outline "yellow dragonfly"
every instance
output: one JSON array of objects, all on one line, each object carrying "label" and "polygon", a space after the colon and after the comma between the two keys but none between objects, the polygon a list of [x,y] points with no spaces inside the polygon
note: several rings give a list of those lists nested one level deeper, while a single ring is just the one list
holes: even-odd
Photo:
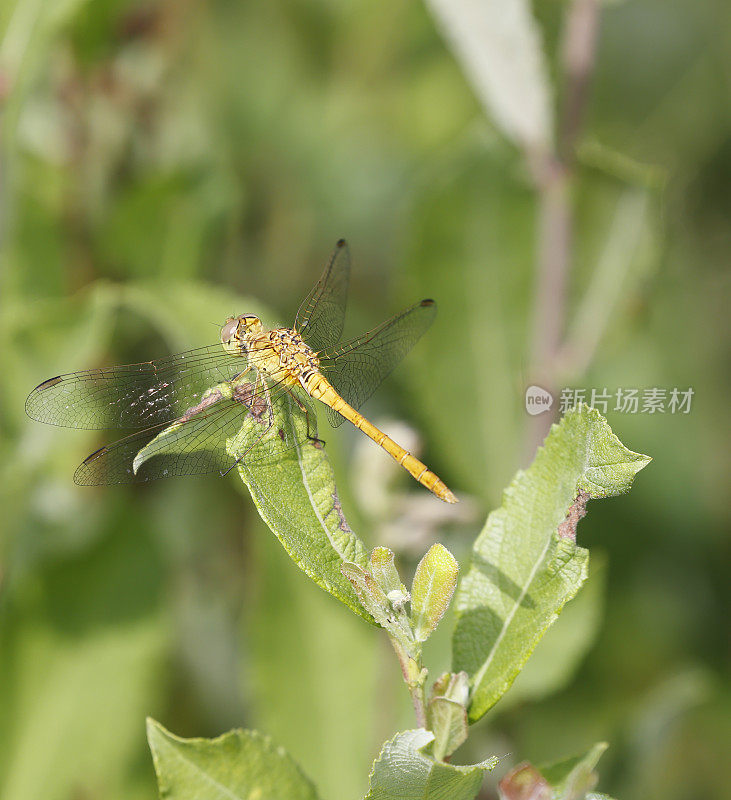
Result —
[{"label": "yellow dragonfly", "polygon": [[[141,482],[164,477],[228,471],[241,462],[248,466],[275,461],[287,449],[301,447],[306,441],[323,446],[317,436],[316,411],[311,399],[324,403],[333,427],[347,420],[378,444],[420,483],[445,502],[454,503],[458,500],[435,473],[359,413],[359,409],[432,323],[437,309],[433,300],[423,300],[355,339],[341,343],[350,271],[350,257],[347,243],[340,239],[318,283],[301,304],[292,327],[266,330],[259,318],[249,313],[227,319],[221,330],[219,343],[152,361],[65,374],[44,381],[31,392],[25,404],[29,417],[48,424],[85,429],[128,429],[134,432],[86,457],[73,476],[79,485],[91,485]],[[287,427],[277,423],[285,410],[299,414],[307,424]],[[255,435],[232,452],[238,434],[247,419]]]}]

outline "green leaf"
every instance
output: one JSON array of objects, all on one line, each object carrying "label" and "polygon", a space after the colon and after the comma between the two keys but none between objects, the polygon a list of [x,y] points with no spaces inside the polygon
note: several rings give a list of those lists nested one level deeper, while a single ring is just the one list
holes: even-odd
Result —
[{"label": "green leaf", "polygon": [[341,567],[341,571],[351,584],[361,604],[381,627],[387,628],[390,624],[391,608],[386,594],[370,572],[351,562],[345,562]]},{"label": "green leaf", "polygon": [[503,697],[497,710],[502,713],[516,704],[528,700],[534,701],[560,690],[573,679],[582,660],[592,645],[601,622],[603,611],[606,571],[601,554],[592,553],[589,568],[589,574],[579,593],[567,603],[556,621],[548,630],[517,677],[508,694]]},{"label": "green leaf", "polygon": [[397,602],[393,602],[385,593],[372,574],[368,571],[351,562],[344,562],[341,567],[342,573],[352,585],[360,603],[379,625],[388,631],[391,636],[398,640],[407,651],[413,655],[413,647],[414,639],[409,620],[403,607],[403,600],[401,595],[397,598]]},{"label": "green leaf", "polygon": [[147,735],[154,762],[161,797],[173,800],[280,800],[316,800],[317,796],[314,786],[282,748],[275,747],[269,739],[254,731],[234,730],[214,739],[182,739],[172,734],[155,721],[147,718]]},{"label": "green leaf", "polygon": [[428,705],[428,718],[429,728],[435,735],[432,751],[435,758],[441,760],[452,753],[466,740],[468,733],[468,724],[466,708],[469,696],[469,680],[466,673],[463,672],[447,676],[446,685],[443,677],[434,684],[434,695]]},{"label": "green leaf", "polygon": [[370,557],[370,570],[377,583],[387,595],[394,593],[403,595],[407,602],[409,598],[408,593],[400,578],[394,562],[394,553],[388,548],[381,546],[377,546],[372,551]]},{"label": "green leaf", "polygon": [[422,729],[403,731],[385,743],[373,766],[370,777],[370,788],[364,800],[473,800],[481,785],[484,773],[493,769],[498,762],[497,757],[492,757],[480,763],[469,766],[457,766],[434,760],[422,751],[434,740],[434,733]]},{"label": "green leaf", "polygon": [[608,747],[607,743],[601,742],[596,744],[585,753],[556,763],[550,766],[540,768],[540,772],[552,787],[554,800],[582,800],[588,791],[594,788],[598,779],[594,769],[599,760]]},{"label": "green leaf", "polygon": [[577,149],[577,158],[583,165],[594,168],[627,184],[645,188],[652,191],[662,191],[667,184],[669,176],[667,168],[660,165],[641,162],[622,152],[613,149],[597,139],[587,138],[580,143]]},{"label": "green leaf", "polygon": [[[352,586],[340,571],[342,565],[348,561],[367,569],[368,559],[365,547],[349,526],[343,513],[330,464],[320,444],[306,439],[307,423],[305,416],[287,393],[281,400],[274,403],[274,425],[261,439],[261,424],[247,416],[239,434],[228,442],[228,451],[236,457],[258,441],[258,448],[270,450],[271,457],[267,462],[250,465],[243,462],[239,464],[238,471],[249,490],[260,515],[294,561],[312,580],[369,622],[374,621],[358,601]],[[288,450],[286,442],[301,442]]]},{"label": "green leaf", "polygon": [[457,623],[453,638],[453,670],[468,672],[474,689],[469,712],[470,722],[479,719],[509,687],[548,627],[554,622],[565,603],[575,595],[587,575],[588,551],[575,543],[576,527],[589,499],[612,496],[628,490],[636,473],[651,460],[624,447],[597,411],[582,404],[565,415],[560,424],[554,426],[530,468],[517,474],[505,493],[502,506],[489,515],[485,528],[474,544],[471,568],[460,584],[456,603]]},{"label": "green leaf", "polygon": [[651,197],[648,191],[632,188],[623,191],[617,198],[613,210],[601,209],[606,230],[599,247],[587,257],[596,264],[583,294],[567,327],[564,346],[567,353],[572,353],[570,368],[574,375],[581,375],[587,370],[595,353],[617,315],[618,308],[642,290],[638,287],[647,277],[648,242],[651,237]]},{"label": "green leaf", "polygon": [[448,607],[456,586],[459,567],[455,557],[442,545],[436,542],[422,558],[417,567],[412,585],[411,600],[414,631],[417,641],[425,641],[436,628]]},{"label": "green leaf", "polygon": [[430,701],[428,709],[428,724],[435,737],[433,752],[435,759],[442,760],[456,750],[467,739],[468,731],[468,723],[466,707],[455,701],[444,697],[435,697]]}]

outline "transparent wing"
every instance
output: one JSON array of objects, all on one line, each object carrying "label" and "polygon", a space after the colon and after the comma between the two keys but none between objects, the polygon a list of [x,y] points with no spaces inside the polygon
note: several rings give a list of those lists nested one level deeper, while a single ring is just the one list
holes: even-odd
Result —
[{"label": "transparent wing", "polygon": [[197,402],[208,388],[218,383],[230,380],[257,363],[250,358],[237,357],[225,352],[220,344],[196,349],[153,361],[83,371],[57,376],[43,382],[30,393],[26,402],[26,411],[31,418],[48,424],[91,430],[113,428],[144,429],[156,424],[172,422]]},{"label": "transparent wing", "polygon": [[[436,314],[436,305],[433,300],[425,299],[365,334],[321,355],[321,370],[339,394],[352,406],[357,409],[364,403],[404,357],[432,323]],[[328,416],[334,427],[343,422],[342,416],[328,408]]]},{"label": "transparent wing", "polygon": [[147,482],[158,478],[227,472],[240,459],[250,465],[276,462],[290,450],[304,445],[308,439],[317,439],[315,412],[310,400],[299,397],[299,405],[293,398],[292,391],[282,386],[262,386],[254,392],[254,383],[246,382],[238,385],[234,400],[211,395],[172,424],[159,424],[134,433],[96,451],[86,458],[75,472],[74,479],[78,485],[100,485]]},{"label": "transparent wing", "polygon": [[347,243],[342,239],[337,242],[336,247],[320,279],[300,306],[295,319],[294,328],[311,348],[318,353],[337,344],[342,334],[350,273],[350,256]]},{"label": "transparent wing", "polygon": [[[136,432],[94,452],[83,461],[74,474],[74,481],[80,485],[102,485],[145,482],[164,477],[204,474],[227,470],[235,461],[226,450],[226,439],[234,435],[244,422],[244,412],[233,403],[228,401],[219,408],[192,418],[180,424],[179,428],[166,434],[166,425],[159,425]],[[134,465],[138,454],[147,449],[145,460],[135,472]]]}]

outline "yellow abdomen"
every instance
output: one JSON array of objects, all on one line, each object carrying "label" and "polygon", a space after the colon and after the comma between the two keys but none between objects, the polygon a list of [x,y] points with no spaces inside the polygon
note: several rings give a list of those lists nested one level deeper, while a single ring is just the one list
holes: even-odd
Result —
[{"label": "yellow abdomen", "polygon": [[417,481],[431,491],[440,499],[448,503],[457,503],[457,499],[442,480],[423,463],[390,438],[351,406],[341,397],[322,374],[318,372],[309,377],[303,385],[310,396],[324,403],[348,420],[380,446],[411,474]]}]

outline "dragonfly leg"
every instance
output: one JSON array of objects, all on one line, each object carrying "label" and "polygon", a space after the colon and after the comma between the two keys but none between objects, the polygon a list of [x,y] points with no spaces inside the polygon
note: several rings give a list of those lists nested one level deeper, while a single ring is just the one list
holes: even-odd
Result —
[{"label": "dragonfly leg", "polygon": [[317,445],[322,446],[326,445],[325,441],[316,436],[311,436],[310,415],[307,406],[299,399],[295,393],[287,389],[287,391],[295,402],[304,413],[305,414],[307,429],[307,439]]},{"label": "dragonfly leg", "polygon": [[259,436],[224,472],[220,473],[222,477],[226,476],[233,468],[240,464],[249,452],[251,452],[270,430],[273,426],[273,420],[271,420],[264,431]]}]

